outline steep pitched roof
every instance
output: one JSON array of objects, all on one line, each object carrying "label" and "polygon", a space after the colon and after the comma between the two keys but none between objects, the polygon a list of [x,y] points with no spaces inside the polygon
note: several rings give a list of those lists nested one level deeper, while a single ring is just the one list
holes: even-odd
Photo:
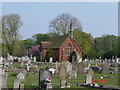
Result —
[{"label": "steep pitched roof", "polygon": [[49,48],[52,44],[52,42],[45,41],[41,41],[42,48]]},{"label": "steep pitched roof", "polygon": [[63,36],[58,36],[50,38],[48,41],[53,43],[52,44],[50,47],[51,48],[59,48],[67,37],[69,36],[67,35],[61,35]]}]

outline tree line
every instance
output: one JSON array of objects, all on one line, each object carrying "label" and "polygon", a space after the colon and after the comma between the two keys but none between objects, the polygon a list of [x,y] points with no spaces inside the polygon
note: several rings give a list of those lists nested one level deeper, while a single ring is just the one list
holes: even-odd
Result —
[{"label": "tree line", "polygon": [[[71,30],[70,25],[72,25],[73,36],[76,42],[81,47],[83,55],[83,58],[100,58],[98,57],[107,58],[112,58],[113,56],[120,57],[119,49],[120,43],[120,37],[113,35],[103,35],[100,37],[93,38],[93,37],[91,34],[87,33],[82,30],[82,26],[78,18],[72,16],[69,14],[63,14],[59,15],[54,19],[50,22],[49,27],[49,33],[44,34],[40,33],[38,33],[32,36],[32,37],[25,40],[20,40],[20,36],[18,32],[20,27],[22,24],[20,18],[20,16],[16,14],[12,14],[10,15],[2,16],[0,20],[2,20],[0,26],[1,31],[2,29],[2,38],[2,54],[5,58],[7,56],[7,52],[8,53],[15,56],[20,56],[29,55],[29,51],[32,47],[40,44],[40,41],[46,41],[50,38],[56,36],[65,35],[69,34],[70,28]],[[39,55],[39,53],[36,53],[36,55]]]}]

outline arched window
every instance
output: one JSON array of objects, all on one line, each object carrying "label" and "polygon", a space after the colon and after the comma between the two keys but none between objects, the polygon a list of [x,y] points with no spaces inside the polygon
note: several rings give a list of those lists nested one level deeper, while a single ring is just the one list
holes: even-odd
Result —
[{"label": "arched window", "polygon": [[66,47],[66,56],[70,56],[71,50],[72,49],[70,44],[69,43]]}]

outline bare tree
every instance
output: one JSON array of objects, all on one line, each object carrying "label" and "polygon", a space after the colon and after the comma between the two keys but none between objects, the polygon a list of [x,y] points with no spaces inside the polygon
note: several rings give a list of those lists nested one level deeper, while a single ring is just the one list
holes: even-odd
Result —
[{"label": "bare tree", "polygon": [[78,30],[82,30],[82,27],[79,20],[78,19],[74,17],[69,14],[60,14],[62,15],[58,15],[55,19],[51,21],[49,27],[50,31],[59,35],[64,35],[68,34],[68,32],[70,29],[70,25],[72,25],[72,29],[74,30],[74,29]]},{"label": "bare tree", "polygon": [[8,48],[8,52],[11,56],[13,53],[13,51],[15,47],[16,41],[19,39],[18,30],[21,25],[20,16],[16,14],[12,14],[10,15],[6,15],[1,18],[2,22],[0,26],[2,29],[2,41],[3,45],[6,45],[7,50]]}]

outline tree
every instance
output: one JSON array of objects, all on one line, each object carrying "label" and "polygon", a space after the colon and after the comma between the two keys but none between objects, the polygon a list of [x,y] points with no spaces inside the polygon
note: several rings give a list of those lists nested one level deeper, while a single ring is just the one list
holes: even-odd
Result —
[{"label": "tree", "polygon": [[39,45],[40,43],[40,41],[46,41],[50,38],[49,37],[47,34],[43,34],[39,33],[32,36],[32,37],[35,44],[35,45]]},{"label": "tree", "polygon": [[103,35],[102,37],[98,37],[94,39],[95,45],[96,54],[99,56],[97,57],[110,58],[113,56],[118,56],[118,48],[119,50],[118,45],[119,47],[118,42],[119,41],[117,36],[113,35]]},{"label": "tree", "polygon": [[15,45],[15,46],[13,54],[15,56],[20,56],[18,57],[22,56],[25,56],[26,54],[26,50],[23,40],[18,40],[16,44]]},{"label": "tree", "polygon": [[23,40],[25,46],[27,50],[33,46],[35,45],[33,39],[31,38],[27,38],[29,39]]},{"label": "tree", "polygon": [[3,16],[1,20],[3,21],[1,21],[2,23],[0,27],[1,29],[2,27],[2,41],[3,45],[5,45],[7,49],[9,54],[12,55],[13,55],[14,50],[16,42],[19,40],[19,36],[18,31],[21,25],[20,16],[16,14],[9,14],[11,15],[7,15]]},{"label": "tree", "polygon": [[[73,33],[74,38],[77,42],[79,46],[80,46],[82,50],[83,58],[89,57],[91,58],[95,57],[92,55],[95,55],[95,49],[94,51],[93,46],[94,44],[92,35],[84,32],[82,31],[74,30]],[[92,51],[91,52],[91,50],[92,50]]]},{"label": "tree", "polygon": [[60,14],[62,15],[58,15],[55,19],[51,21],[49,27],[50,31],[55,33],[59,35],[67,35],[69,30],[70,30],[70,26],[71,24],[74,31],[74,29],[78,30],[82,30],[82,27],[79,20],[78,19],[74,17],[69,14]]}]

